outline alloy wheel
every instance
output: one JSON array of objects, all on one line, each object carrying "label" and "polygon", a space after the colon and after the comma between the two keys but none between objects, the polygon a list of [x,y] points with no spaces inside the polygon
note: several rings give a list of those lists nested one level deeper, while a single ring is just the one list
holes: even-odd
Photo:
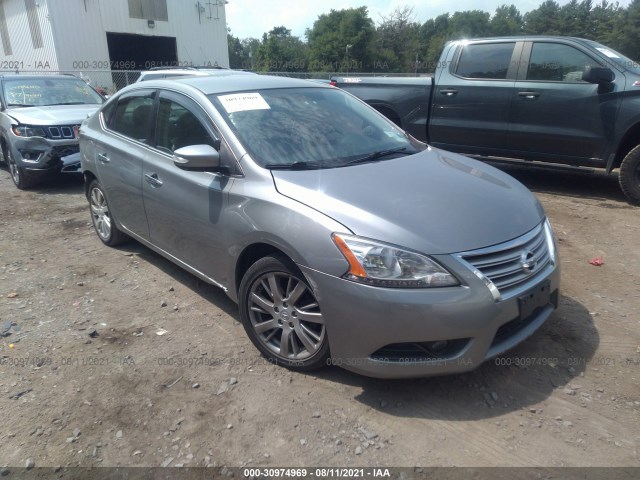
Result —
[{"label": "alloy wheel", "polygon": [[100,188],[92,188],[90,195],[90,204],[93,223],[98,234],[103,241],[107,241],[110,239],[112,228],[111,218],[109,214],[109,210],[105,196]]},{"label": "alloy wheel", "polygon": [[259,277],[253,284],[249,293],[248,302],[249,319],[257,337],[275,356],[288,361],[302,361],[310,359],[321,351],[326,332],[324,320],[317,301],[309,287],[297,277],[285,272],[269,272]]}]

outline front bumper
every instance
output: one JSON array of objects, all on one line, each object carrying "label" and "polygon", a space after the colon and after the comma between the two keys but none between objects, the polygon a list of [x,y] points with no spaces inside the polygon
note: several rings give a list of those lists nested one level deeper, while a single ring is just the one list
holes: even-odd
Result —
[{"label": "front bumper", "polygon": [[[473,370],[486,360],[511,349],[533,333],[546,321],[558,304],[559,288],[559,267],[549,264],[546,269],[508,298],[496,302],[487,286],[467,268],[449,256],[434,257],[463,281],[463,286],[442,288],[406,290],[371,287],[328,275],[305,267],[300,267],[314,289],[323,312],[331,351],[331,363],[360,374],[383,378],[405,378],[457,373]],[[550,303],[539,306],[528,318],[520,319],[520,296],[542,285],[549,290]],[[428,355],[417,355],[410,350],[425,347],[443,347]],[[407,353],[403,356],[403,347]]]},{"label": "front bumper", "polygon": [[40,175],[44,176],[61,172],[79,172],[80,159],[79,152],[79,145],[77,139],[68,139],[56,140],[40,137],[13,137],[12,152],[17,165],[28,171],[32,176],[36,176]]}]

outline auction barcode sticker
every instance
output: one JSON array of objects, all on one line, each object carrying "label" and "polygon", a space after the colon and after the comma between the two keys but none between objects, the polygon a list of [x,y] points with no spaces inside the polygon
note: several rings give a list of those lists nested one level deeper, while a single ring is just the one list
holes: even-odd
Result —
[{"label": "auction barcode sticker", "polygon": [[270,107],[261,95],[260,93],[242,93],[240,94],[233,94],[218,96],[219,100],[227,112],[228,113],[257,110],[268,110]]}]

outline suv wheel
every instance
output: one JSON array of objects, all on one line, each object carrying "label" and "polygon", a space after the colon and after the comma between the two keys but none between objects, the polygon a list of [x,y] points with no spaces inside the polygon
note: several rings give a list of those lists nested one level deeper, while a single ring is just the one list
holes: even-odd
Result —
[{"label": "suv wheel", "polygon": [[632,204],[640,205],[640,144],[630,151],[624,159],[620,167],[619,178],[619,182],[622,190]]},{"label": "suv wheel", "polygon": [[3,152],[4,158],[10,172],[11,178],[15,185],[18,189],[23,190],[28,188],[33,185],[33,180],[29,177],[27,172],[22,167],[18,166],[12,154],[10,149],[6,147]]},{"label": "suv wheel", "polygon": [[317,299],[298,268],[287,258],[280,256],[270,256],[259,260],[251,266],[244,276],[240,285],[239,300],[240,315],[245,329],[252,342],[269,361],[293,370],[304,371],[320,368],[325,365],[329,356],[329,345],[323,317]]},{"label": "suv wheel", "polygon": [[111,214],[103,188],[97,180],[93,180],[89,185],[88,194],[88,198],[90,205],[91,217],[94,228],[100,239],[103,243],[109,246],[115,246],[126,242],[129,238],[127,235],[118,229]]}]

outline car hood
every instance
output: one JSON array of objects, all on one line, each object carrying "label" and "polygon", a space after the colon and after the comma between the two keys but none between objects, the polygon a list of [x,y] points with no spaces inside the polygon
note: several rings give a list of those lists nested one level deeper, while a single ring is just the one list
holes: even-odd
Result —
[{"label": "car hood", "polygon": [[97,111],[102,106],[99,104],[92,104],[88,105],[64,105],[40,107],[29,107],[13,108],[5,112],[21,124],[45,126],[52,125],[66,125],[79,124],[90,115]]},{"label": "car hood", "polygon": [[495,245],[518,237],[532,229],[544,219],[544,212],[540,203],[530,191],[515,179],[495,168],[463,156],[431,148],[420,153],[389,160],[340,168],[301,171],[279,170],[272,171],[277,191],[335,219],[357,235],[379,240],[430,254],[456,253]]}]

